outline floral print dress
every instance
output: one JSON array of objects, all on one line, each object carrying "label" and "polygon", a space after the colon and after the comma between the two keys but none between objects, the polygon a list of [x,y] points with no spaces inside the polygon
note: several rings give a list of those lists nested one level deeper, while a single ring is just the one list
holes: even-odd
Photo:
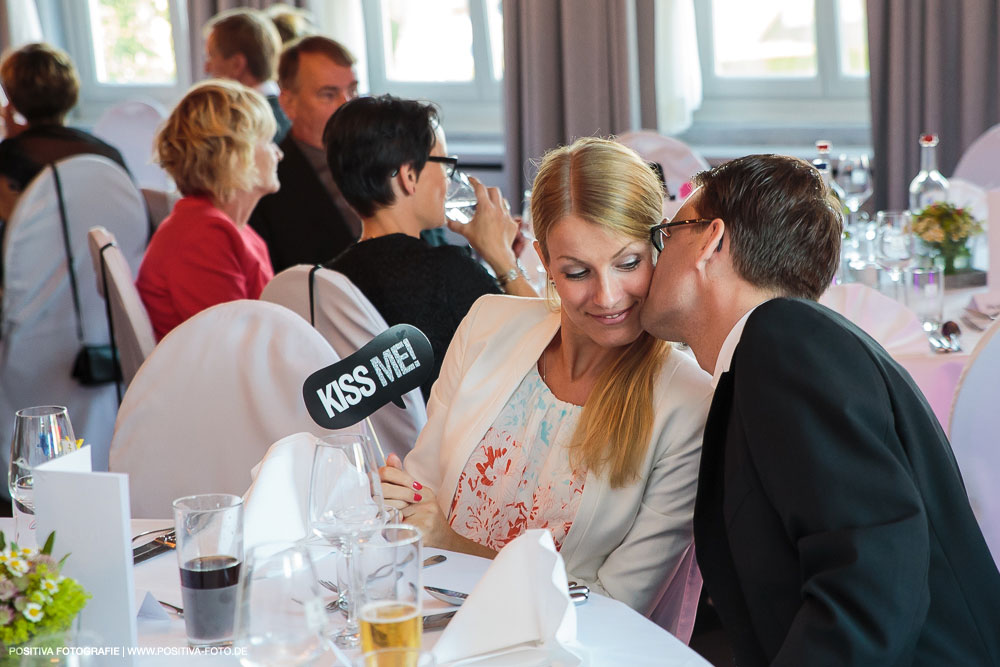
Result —
[{"label": "floral print dress", "polygon": [[449,523],[456,532],[486,547],[497,550],[529,529],[544,528],[550,530],[557,549],[561,547],[577,513],[586,478],[586,469],[571,467],[568,450],[582,407],[561,401],[554,396],[533,365],[469,458],[460,476],[449,512]]}]

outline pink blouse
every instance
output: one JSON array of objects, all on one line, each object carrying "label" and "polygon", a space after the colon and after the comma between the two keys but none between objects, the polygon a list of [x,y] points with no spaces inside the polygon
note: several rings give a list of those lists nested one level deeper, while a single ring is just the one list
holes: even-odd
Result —
[{"label": "pink blouse", "polygon": [[568,447],[582,408],[557,399],[532,367],[469,458],[460,476],[449,512],[449,523],[456,532],[486,547],[498,550],[528,529],[545,528],[551,532],[557,549],[561,547],[577,513],[586,478],[586,469],[571,466]]}]

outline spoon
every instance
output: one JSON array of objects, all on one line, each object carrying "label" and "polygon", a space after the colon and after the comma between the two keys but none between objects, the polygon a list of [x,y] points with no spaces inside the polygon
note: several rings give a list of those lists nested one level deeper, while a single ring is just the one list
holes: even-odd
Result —
[{"label": "spoon", "polygon": [[941,335],[945,342],[949,345],[951,350],[955,352],[960,352],[962,349],[959,337],[961,333],[961,329],[957,323],[949,320],[942,325],[941,331]]}]

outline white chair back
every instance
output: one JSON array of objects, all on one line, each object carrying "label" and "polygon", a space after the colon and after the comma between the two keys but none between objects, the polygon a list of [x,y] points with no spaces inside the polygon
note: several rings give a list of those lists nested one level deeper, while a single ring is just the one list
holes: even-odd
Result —
[{"label": "white chair back", "polygon": [[996,320],[981,337],[961,375],[952,406],[950,421],[950,442],[961,471],[972,506],[995,561],[1000,565],[1000,409],[1000,320]]},{"label": "white chair back", "polygon": [[93,128],[93,134],[119,150],[136,182],[142,188],[149,188],[163,191],[171,189],[171,180],[164,170],[152,161],[152,148],[155,135],[160,125],[167,116],[165,109],[157,102],[150,100],[127,100],[114,105],[105,111],[99,118]]},{"label": "white chair back", "polygon": [[[91,228],[88,234],[89,247],[96,277],[98,293],[109,302],[114,338],[120,360],[123,386],[127,387],[143,362],[152,351],[156,343],[151,322],[135,286],[132,272],[113,235],[101,226]],[[107,280],[107,295],[104,289],[104,280]]]},{"label": "white chair back", "polygon": [[340,359],[323,337],[299,317],[282,306],[258,301],[238,300],[208,308],[178,326],[162,339],[133,379],[120,408],[111,449],[111,470],[129,473],[132,517],[170,517],[172,500],[185,495],[212,492],[243,494],[251,484],[251,469],[259,463],[272,443],[290,434],[305,431],[322,435],[329,433],[310,419],[303,400],[302,386],[308,375]]},{"label": "white chair back", "polygon": [[[86,388],[70,376],[74,360],[80,349],[60,216],[52,170],[47,168],[32,181],[21,197],[5,229],[2,308],[0,320],[0,439],[12,433],[14,411],[28,406],[57,404],[67,406],[75,433],[92,445],[94,470],[105,470],[117,406],[114,384]],[[95,345],[109,343],[104,303],[93,287],[97,278],[88,251],[87,230],[100,223],[116,236],[119,248],[133,270],[139,266],[147,234],[147,219],[142,197],[123,169],[107,158],[82,154],[57,163],[64,198],[85,343]],[[5,471],[10,448],[0,447],[0,457]]]},{"label": "white chair back", "polygon": [[1000,153],[1000,123],[990,128],[974,141],[965,151],[955,169],[953,176],[987,190],[1000,188],[1000,162],[997,158]]},{"label": "white chair back", "polygon": [[709,165],[703,157],[682,141],[649,130],[624,133],[616,138],[618,142],[635,150],[644,160],[657,163],[662,167],[668,193],[676,199],[670,200],[664,199],[664,215],[671,218],[684,202],[681,196],[682,189],[698,172],[708,169]]},{"label": "white chair back", "polygon": [[[320,269],[315,272],[313,313],[316,327],[342,359],[352,354],[377,335],[388,329],[388,325],[372,304],[344,274],[328,269]],[[411,450],[418,434],[426,422],[426,407],[419,389],[414,389],[403,397],[405,411],[390,403],[373,413],[370,418],[381,449],[386,456],[393,451],[402,458]],[[261,295],[262,300],[280,304],[297,313],[308,322],[310,321],[309,274],[313,267],[306,265],[298,265],[281,272],[266,286]]]},{"label": "white chair back", "polygon": [[873,288],[856,283],[831,286],[819,299],[819,303],[844,316],[877,341],[891,354],[924,353],[929,349],[927,337],[915,313],[904,305],[882,294]]}]

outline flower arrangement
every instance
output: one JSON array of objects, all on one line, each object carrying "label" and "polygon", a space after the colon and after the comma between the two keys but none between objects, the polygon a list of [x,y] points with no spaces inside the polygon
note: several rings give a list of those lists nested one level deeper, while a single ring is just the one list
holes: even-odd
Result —
[{"label": "flower arrangement", "polygon": [[8,544],[4,535],[0,531],[0,646],[10,646],[25,643],[36,635],[63,632],[69,629],[75,618],[83,608],[89,596],[77,582],[59,574],[66,556],[57,562],[52,556],[55,534],[50,534],[42,549],[20,548],[14,543]]},{"label": "flower arrangement", "polygon": [[982,233],[984,229],[983,223],[974,219],[968,209],[955,206],[947,202],[936,202],[928,206],[914,216],[913,231],[922,241],[944,259],[946,274],[954,273],[957,268],[955,259],[960,258],[968,259],[969,253],[967,242],[970,237]]}]

